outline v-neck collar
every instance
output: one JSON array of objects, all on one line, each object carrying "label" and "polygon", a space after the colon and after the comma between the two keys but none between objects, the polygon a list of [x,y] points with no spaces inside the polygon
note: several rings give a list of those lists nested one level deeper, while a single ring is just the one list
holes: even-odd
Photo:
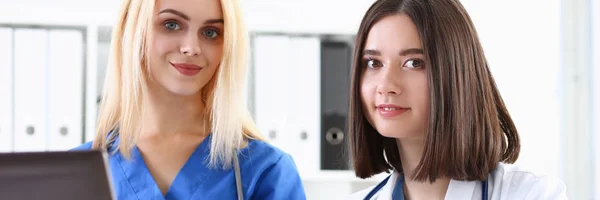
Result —
[{"label": "v-neck collar", "polygon": [[[208,162],[211,134],[208,135],[196,148],[177,174],[164,197],[151,174],[137,146],[134,146],[131,151],[131,160],[125,159],[120,153],[116,153],[115,157],[119,163],[127,179],[138,199],[189,199],[193,193],[205,179],[209,172],[206,162]],[[118,146],[120,139],[117,138],[114,143],[114,146]]]}]

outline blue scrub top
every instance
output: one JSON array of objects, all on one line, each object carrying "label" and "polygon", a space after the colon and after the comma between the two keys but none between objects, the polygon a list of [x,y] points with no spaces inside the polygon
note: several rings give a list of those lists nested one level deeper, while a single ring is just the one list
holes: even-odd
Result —
[{"label": "blue scrub top", "polygon": [[[150,173],[137,147],[132,148],[132,160],[126,160],[118,151],[109,157],[110,172],[116,195],[119,200],[137,199],[142,200],[155,200],[206,199],[233,200],[237,199],[235,178],[233,168],[226,170],[220,168],[210,169],[207,166],[209,155],[211,135],[209,135],[195,150],[176,176],[167,193],[164,197]],[[289,200],[306,199],[301,179],[294,162],[290,155],[267,143],[257,140],[250,140],[247,147],[239,151],[238,155],[240,165],[243,190],[245,199],[284,199]],[[92,142],[88,142],[72,150],[87,150],[91,149]],[[112,146],[118,146],[119,140],[118,138]]]}]

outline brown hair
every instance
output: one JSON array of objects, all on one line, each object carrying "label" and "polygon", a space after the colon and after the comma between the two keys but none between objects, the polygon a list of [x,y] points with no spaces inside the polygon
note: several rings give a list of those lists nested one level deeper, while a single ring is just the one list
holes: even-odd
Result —
[{"label": "brown hair", "polygon": [[457,180],[485,180],[490,172],[496,168],[498,162],[513,163],[517,160],[520,148],[518,133],[501,97],[491,74],[475,29],[469,16],[458,0],[378,0],[369,9],[362,20],[358,33],[353,57],[349,120],[350,150],[356,175],[362,178],[395,169],[402,174],[402,167],[395,139],[381,136],[366,119],[360,94],[360,77],[363,72],[361,64],[362,52],[370,29],[377,22],[388,15],[407,14],[416,26],[424,48],[430,99],[430,109],[424,149],[421,161],[410,178],[419,181],[433,181],[441,177],[448,177]]}]

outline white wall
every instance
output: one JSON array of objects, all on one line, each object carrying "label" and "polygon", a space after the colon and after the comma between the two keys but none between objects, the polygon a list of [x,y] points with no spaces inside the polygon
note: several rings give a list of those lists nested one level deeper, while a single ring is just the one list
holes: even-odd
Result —
[{"label": "white wall", "polygon": [[594,0],[592,9],[593,30],[592,34],[593,38],[593,50],[592,57],[594,60],[593,68],[594,94],[593,100],[594,104],[593,119],[592,123],[594,127],[592,135],[593,135],[595,141],[593,146],[595,150],[593,154],[592,154],[595,161],[592,167],[595,171],[594,170],[594,175],[593,189],[595,193],[594,199],[600,199],[600,0]]},{"label": "white wall", "polygon": [[561,75],[563,80],[562,91],[563,108],[561,114],[563,127],[562,143],[564,147],[562,164],[564,168],[564,180],[568,188],[567,192],[571,199],[591,199],[594,192],[594,173],[597,169],[592,165],[598,157],[593,157],[593,123],[592,119],[593,113],[593,82],[591,70],[593,58],[591,41],[593,37],[591,32],[592,18],[592,11],[591,0],[571,0],[561,2],[562,19],[561,26],[561,60],[562,66]]}]

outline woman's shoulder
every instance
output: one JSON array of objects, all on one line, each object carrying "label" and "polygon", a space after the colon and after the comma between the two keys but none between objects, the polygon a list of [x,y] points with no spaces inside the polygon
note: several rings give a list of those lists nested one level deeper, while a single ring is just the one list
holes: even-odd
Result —
[{"label": "woman's shoulder", "polygon": [[279,154],[283,154],[284,152],[280,149],[279,148],[274,146],[266,141],[255,139],[250,139],[248,140],[248,144],[243,150],[262,151]]},{"label": "woman's shoulder", "polygon": [[267,164],[272,164],[279,163],[282,159],[286,160],[288,159],[292,159],[290,155],[280,149],[265,141],[252,139],[248,141],[248,145],[240,151],[240,156],[242,160],[245,158],[251,157],[253,161],[261,161]]},{"label": "woman's shoulder", "polygon": [[491,178],[493,178],[497,181],[506,182],[508,181],[514,183],[534,183],[539,182],[543,180],[550,180],[560,182],[557,178],[543,173],[526,168],[522,167],[523,166],[513,164],[499,163],[497,167],[491,174]]},{"label": "woman's shoulder", "polygon": [[491,173],[489,178],[492,183],[494,188],[501,188],[502,193],[511,196],[507,199],[567,199],[566,194],[566,185],[558,178],[528,169],[518,165],[511,164],[499,163],[496,169]]},{"label": "woman's shoulder", "polygon": [[301,178],[292,157],[287,153],[276,147],[264,141],[258,140],[250,140],[247,147],[241,150],[239,154],[242,175],[248,182],[248,190],[258,199],[306,199]]},{"label": "woman's shoulder", "polygon": [[264,141],[258,140],[250,140],[247,146],[238,153],[238,157],[240,160],[240,164],[246,173],[252,174],[252,176],[263,176],[266,174],[271,174],[268,176],[277,176],[277,174],[290,177],[299,176],[297,166],[291,156],[277,147]]}]

